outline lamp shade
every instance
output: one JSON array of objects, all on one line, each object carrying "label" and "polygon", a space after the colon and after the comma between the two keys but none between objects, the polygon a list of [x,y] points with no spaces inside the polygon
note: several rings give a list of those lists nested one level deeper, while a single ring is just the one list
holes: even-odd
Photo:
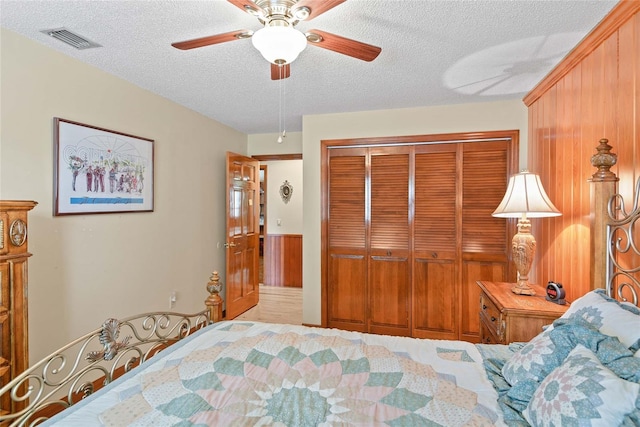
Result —
[{"label": "lamp shade", "polygon": [[560,216],[561,214],[548,197],[541,183],[539,176],[535,174],[527,172],[521,172],[510,177],[505,195],[498,207],[491,216],[503,218],[515,218],[524,216],[534,218]]},{"label": "lamp shade", "polygon": [[254,33],[252,37],[252,42],[254,46],[262,55],[269,62],[279,65],[288,64],[294,61],[305,48],[307,44],[307,39],[303,33],[291,27],[285,26],[266,26]]}]

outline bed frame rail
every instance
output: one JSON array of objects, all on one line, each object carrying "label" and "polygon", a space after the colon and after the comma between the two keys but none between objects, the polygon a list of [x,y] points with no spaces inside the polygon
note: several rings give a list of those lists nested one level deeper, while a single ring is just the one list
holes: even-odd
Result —
[{"label": "bed frame rail", "polygon": [[0,389],[0,426],[30,426],[38,424],[83,399],[167,347],[208,325],[221,320],[222,300],[218,294],[221,289],[218,273],[214,271],[207,285],[209,296],[205,301],[206,309],[194,314],[187,314],[168,312],[153,312],[137,315],[121,320],[107,319],[102,326],[66,345],[33,365]]}]

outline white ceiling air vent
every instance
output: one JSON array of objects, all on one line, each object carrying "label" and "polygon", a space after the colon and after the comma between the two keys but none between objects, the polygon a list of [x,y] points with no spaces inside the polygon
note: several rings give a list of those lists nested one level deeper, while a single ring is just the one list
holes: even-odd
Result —
[{"label": "white ceiling air vent", "polygon": [[55,29],[43,30],[41,32],[59,40],[75,48],[80,50],[92,48],[101,47],[101,45],[91,41],[84,37],[72,32],[67,29],[63,27]]}]

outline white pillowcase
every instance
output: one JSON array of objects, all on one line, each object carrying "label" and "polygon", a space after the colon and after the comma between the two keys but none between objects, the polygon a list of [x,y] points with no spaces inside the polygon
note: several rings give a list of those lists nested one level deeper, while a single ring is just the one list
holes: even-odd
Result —
[{"label": "white pillowcase", "polygon": [[616,336],[626,347],[635,351],[639,350],[640,344],[640,315],[634,313],[627,308],[623,308],[619,302],[609,299],[602,290],[597,291],[592,291],[577,299],[561,317],[563,319],[575,317],[579,318],[593,325],[602,333],[611,336]]},{"label": "white pillowcase", "polygon": [[561,366],[553,370],[541,383],[523,413],[524,418],[533,426],[564,425],[568,423],[572,425],[584,425],[608,427],[620,425],[626,415],[635,410],[635,402],[640,392],[640,384],[623,380],[601,364],[593,352],[579,344],[570,353]]}]

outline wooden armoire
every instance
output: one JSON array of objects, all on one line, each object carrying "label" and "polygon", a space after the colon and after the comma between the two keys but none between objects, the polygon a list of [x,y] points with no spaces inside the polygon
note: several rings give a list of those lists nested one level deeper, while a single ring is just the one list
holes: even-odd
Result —
[{"label": "wooden armoire", "polygon": [[477,280],[509,281],[515,274],[509,261],[510,241],[514,231],[512,222],[490,216],[504,196],[509,176],[517,171],[518,130],[474,133],[323,141],[323,285],[323,324],[330,327],[375,333],[429,338],[479,341],[479,329]]},{"label": "wooden armoire", "polygon": [[[38,203],[31,201],[8,201],[0,200],[0,282],[1,286],[0,297],[0,384],[5,384],[27,368],[29,364],[28,348],[27,273],[27,260],[31,255],[28,251],[28,228],[27,213]],[[11,402],[7,392],[0,403],[0,412],[13,411],[20,408],[10,408]]]}]

